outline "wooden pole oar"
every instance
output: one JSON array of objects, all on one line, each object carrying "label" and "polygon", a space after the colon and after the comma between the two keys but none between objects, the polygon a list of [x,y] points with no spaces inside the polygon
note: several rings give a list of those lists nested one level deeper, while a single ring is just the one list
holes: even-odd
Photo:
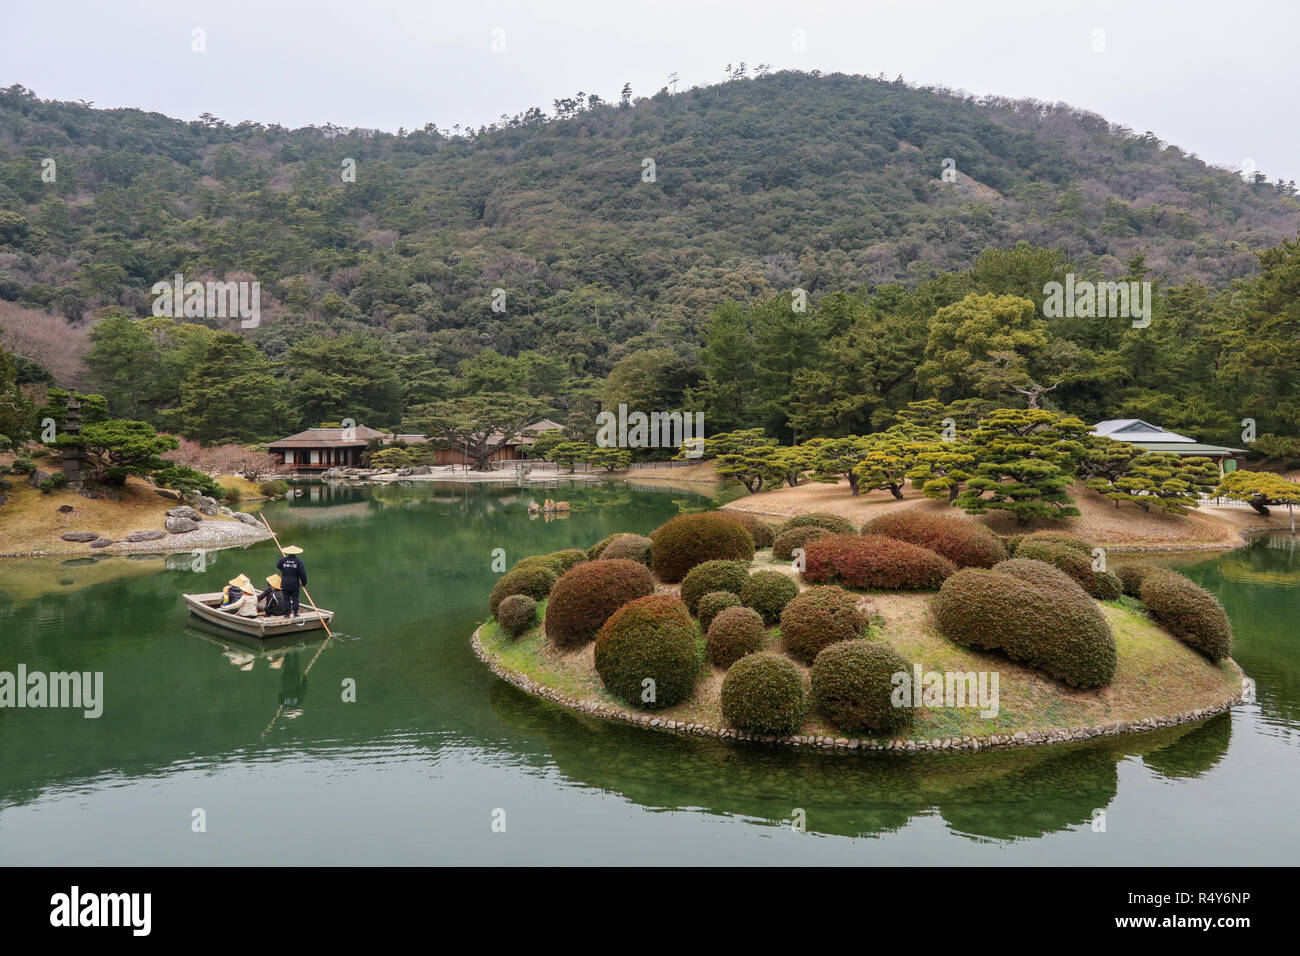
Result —
[{"label": "wooden pole oar", "polygon": [[[306,587],[304,586],[302,589],[312,608],[316,612],[321,623],[330,638],[333,636],[328,625],[328,622],[324,619]],[[274,531],[266,520],[264,516],[259,513],[258,517],[266,527],[271,534],[278,548],[281,552],[282,556],[286,556],[283,548],[278,539]]]}]

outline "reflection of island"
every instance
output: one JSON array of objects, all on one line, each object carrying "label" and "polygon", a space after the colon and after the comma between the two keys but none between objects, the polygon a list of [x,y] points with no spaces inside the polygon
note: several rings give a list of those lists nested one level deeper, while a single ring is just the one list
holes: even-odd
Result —
[{"label": "reflection of island", "polygon": [[539,741],[548,750],[560,772],[581,785],[622,794],[627,799],[653,809],[697,809],[702,807],[750,818],[758,825],[786,825],[796,807],[805,811],[808,831],[852,837],[899,831],[913,819],[936,811],[954,832],[975,838],[1005,841],[1030,838],[1089,824],[1095,810],[1105,809],[1118,793],[1118,763],[1139,754],[1159,773],[1195,776],[1211,768],[1226,749],[1229,715],[1143,734],[1098,738],[1084,742],[967,754],[909,755],[750,748],[689,735],[649,734],[638,728],[578,714],[531,696],[502,681],[490,693],[495,714],[516,732]]}]

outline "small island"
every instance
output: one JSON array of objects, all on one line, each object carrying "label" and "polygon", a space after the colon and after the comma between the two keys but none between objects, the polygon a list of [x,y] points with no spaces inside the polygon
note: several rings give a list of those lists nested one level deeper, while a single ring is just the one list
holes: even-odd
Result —
[{"label": "small island", "polygon": [[1217,599],[1174,571],[1141,564],[1095,571],[1092,542],[1062,530],[1000,536],[973,519],[911,510],[880,515],[859,528],[839,514],[805,513],[774,526],[745,511],[681,514],[647,536],[616,534],[588,548],[524,558],[500,578],[488,604],[492,615],[473,635],[474,652],[499,676],[533,695],[589,715],[659,730],[763,743],[851,750],[933,751],[1051,743],[1171,726],[1221,713],[1241,699],[1242,672],[1230,657],[1231,627]]}]

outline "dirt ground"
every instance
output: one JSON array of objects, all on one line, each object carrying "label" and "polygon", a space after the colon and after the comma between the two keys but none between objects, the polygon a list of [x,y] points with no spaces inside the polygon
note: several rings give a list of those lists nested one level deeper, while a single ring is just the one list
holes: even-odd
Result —
[{"label": "dirt ground", "polygon": [[[1007,514],[992,514],[974,517],[1001,535],[1048,528],[1069,530],[1104,547],[1115,549],[1219,549],[1240,547],[1243,531],[1286,530],[1291,526],[1285,509],[1277,509],[1266,519],[1247,507],[1208,507],[1197,509],[1186,515],[1172,515],[1157,511],[1145,512],[1129,502],[1118,505],[1075,483],[1069,491],[1081,513],[1079,517],[1036,521],[1026,529]],[[819,512],[841,515],[860,525],[877,516],[896,509],[916,509],[942,516],[962,517],[964,513],[945,502],[926,498],[908,486],[901,501],[886,492],[877,491],[853,497],[845,481],[835,484],[811,483],[752,494],[723,506],[727,509],[742,510],[774,518],[786,518],[800,513]]]}]

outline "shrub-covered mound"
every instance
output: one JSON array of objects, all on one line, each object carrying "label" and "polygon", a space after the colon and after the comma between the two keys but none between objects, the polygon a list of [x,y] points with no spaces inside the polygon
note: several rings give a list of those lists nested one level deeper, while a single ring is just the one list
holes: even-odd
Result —
[{"label": "shrub-covered mound", "polygon": [[1115,573],[1108,571],[1102,572],[1094,572],[1092,596],[1100,600],[1110,601],[1119,599],[1123,593],[1122,581]]},{"label": "shrub-covered mound", "polygon": [[596,638],[594,660],[597,673],[610,692],[629,703],[649,709],[671,706],[689,697],[699,676],[701,663],[694,622],[681,601],[671,595],[655,594],[630,601],[610,617],[601,628]]},{"label": "shrub-covered mound", "polygon": [[966,518],[944,517],[916,511],[898,511],[884,514],[868,522],[862,529],[863,534],[884,535],[926,548],[948,559],[957,567],[978,567],[989,568],[1007,557],[1006,549],[994,533],[982,524]]},{"label": "shrub-covered mound", "polygon": [[1141,585],[1147,574],[1156,569],[1153,565],[1126,565],[1117,569],[1117,574],[1121,582],[1124,594],[1140,598]]},{"label": "shrub-covered mound", "polygon": [[699,601],[697,607],[697,615],[702,631],[707,632],[713,621],[720,612],[730,607],[742,607],[742,602],[738,595],[729,591],[715,591],[704,595]]},{"label": "shrub-covered mound", "polygon": [[819,528],[831,533],[854,533],[857,529],[849,519],[836,515],[820,513],[809,513],[792,517],[779,526],[778,533],[786,532],[796,528],[809,527]]},{"label": "shrub-covered mound", "polygon": [[651,556],[651,568],[659,579],[668,583],[680,582],[692,568],[708,560],[728,560],[750,562],[754,554],[754,541],[748,530],[732,517],[715,512],[681,515],[670,520],[650,534],[653,544]]},{"label": "shrub-covered mound", "polygon": [[826,717],[833,725],[850,734],[891,732],[912,722],[913,708],[892,706],[893,675],[900,672],[911,674],[910,662],[890,646],[874,641],[858,639],[832,644],[819,653],[811,669],[811,702],[814,709]]},{"label": "shrub-covered mound", "polygon": [[1057,576],[1045,573],[1040,583],[1027,579],[1032,567],[1023,575],[995,570],[963,569],[946,580],[931,605],[940,633],[957,644],[982,649],[1000,649],[1013,659],[1023,661],[1072,686],[1091,689],[1111,682],[1118,661],[1114,637],[1098,606],[1081,588],[1069,589]]},{"label": "shrub-covered mound", "polygon": [[1231,625],[1224,609],[1217,598],[1182,575],[1167,569],[1153,568],[1141,579],[1140,598],[1150,614],[1180,640],[1216,661],[1230,654],[1232,637]]},{"label": "shrub-covered mound", "polygon": [[799,587],[793,579],[782,572],[770,570],[759,570],[749,574],[740,592],[741,602],[747,607],[756,610],[761,617],[764,624],[771,625],[777,622],[788,602],[798,595]]},{"label": "shrub-covered mound", "polygon": [[622,536],[624,532],[619,532],[607,536],[596,543],[586,550],[586,556],[588,560],[595,560],[600,558],[604,550],[615,540]]},{"label": "shrub-covered mound", "polygon": [[758,613],[746,607],[731,607],[723,610],[713,619],[707,631],[706,648],[710,662],[719,667],[728,668],[742,657],[759,651],[763,645],[764,633],[763,622]]},{"label": "shrub-covered mound", "polygon": [[649,567],[652,542],[649,537],[630,533],[618,536],[606,546],[599,557],[606,560],[619,559],[632,560]]},{"label": "shrub-covered mound", "polygon": [[1059,530],[1043,530],[1026,534],[1020,542],[1045,542],[1071,548],[1090,556],[1096,545],[1090,541],[1070,532]]},{"label": "shrub-covered mound", "polygon": [[857,607],[852,595],[837,586],[812,587],[790,600],[781,616],[780,629],[787,651],[806,664],[811,664],[821,650],[833,643],[862,637],[867,622],[865,617]]},{"label": "shrub-covered mound", "polygon": [[749,576],[748,564],[739,561],[723,560],[710,560],[696,566],[689,571],[681,582],[680,591],[681,598],[692,615],[697,614],[699,601],[706,594],[718,591],[729,591],[739,596]]},{"label": "shrub-covered mound", "polygon": [[806,549],[808,542],[832,533],[824,529],[808,526],[790,529],[777,534],[773,544],[773,557],[782,560],[792,560],[794,556],[793,551],[797,548]]},{"label": "shrub-covered mound", "polygon": [[558,567],[561,574],[569,570],[576,565],[587,560],[585,552],[579,549],[566,549],[554,552],[545,556],[553,561]]},{"label": "shrub-covered mound", "polygon": [[532,598],[524,594],[516,594],[505,597],[500,603],[497,612],[497,620],[502,629],[512,637],[516,637],[528,629],[536,622],[538,603]]},{"label": "shrub-covered mound", "polygon": [[937,588],[955,569],[952,562],[930,550],[904,541],[879,535],[856,535],[830,534],[807,545],[804,577],[807,581],[822,583],[837,583],[857,588],[891,590],[928,590]]},{"label": "shrub-covered mound", "polygon": [[756,549],[763,549],[771,547],[774,541],[776,533],[773,527],[755,515],[741,511],[729,510],[723,513],[741,523],[750,533]]},{"label": "shrub-covered mound", "polygon": [[601,560],[583,562],[567,572],[555,583],[546,612],[544,626],[548,638],[557,645],[567,647],[582,645],[592,640],[605,622],[623,605],[637,598],[653,594],[656,584],[648,569],[633,560]]},{"label": "shrub-covered mound", "polygon": [[724,720],[733,727],[754,733],[783,736],[793,733],[801,726],[807,711],[802,675],[797,666],[779,654],[761,652],[743,656],[727,672],[721,688],[721,707]]},{"label": "shrub-covered mound", "polygon": [[1055,565],[1075,579],[1093,597],[1112,599],[1120,595],[1113,593],[1116,587],[1112,581],[1102,579],[1103,572],[1093,571],[1091,553],[1066,542],[1047,538],[1036,539],[1030,534],[1017,548],[1016,557],[1041,561]]},{"label": "shrub-covered mound", "polygon": [[1067,600],[1077,600],[1081,595],[1086,597],[1087,593],[1079,582],[1055,565],[1035,559],[1017,557],[1001,562],[992,569],[997,572],[1012,575],[1029,584],[1045,590],[1060,594]]},{"label": "shrub-covered mound", "polygon": [[552,565],[536,563],[515,567],[503,574],[494,587],[489,598],[489,609],[494,618],[497,614],[499,605],[504,598],[516,594],[524,594],[538,601],[545,599],[556,583],[559,575]]}]

